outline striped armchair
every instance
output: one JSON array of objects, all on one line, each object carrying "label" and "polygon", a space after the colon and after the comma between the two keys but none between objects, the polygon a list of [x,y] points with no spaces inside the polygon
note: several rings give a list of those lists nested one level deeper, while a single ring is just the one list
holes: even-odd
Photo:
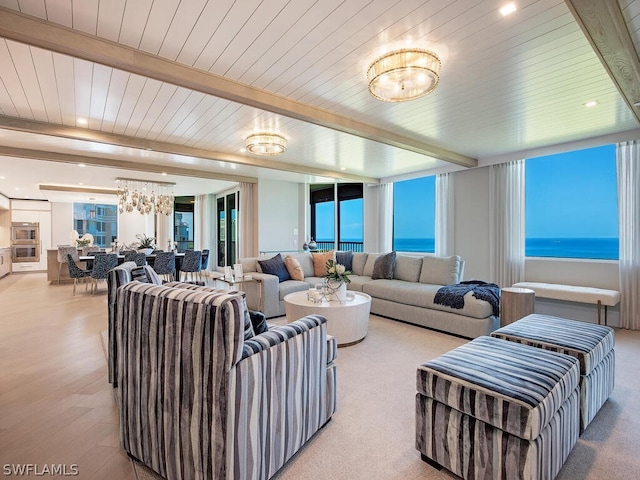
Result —
[{"label": "striped armchair", "polygon": [[127,452],[167,479],[269,479],[328,421],[335,410],[336,388],[335,366],[336,344],[326,333],[326,320],[320,316],[309,316],[287,325],[271,327],[267,332],[253,336],[247,335],[247,310],[243,293],[193,286],[161,285],[131,282],[119,288],[116,304],[117,394],[119,406],[121,443]]}]

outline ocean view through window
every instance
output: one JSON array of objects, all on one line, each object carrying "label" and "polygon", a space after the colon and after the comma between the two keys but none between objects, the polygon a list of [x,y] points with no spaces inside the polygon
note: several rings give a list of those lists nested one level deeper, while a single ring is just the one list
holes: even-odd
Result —
[{"label": "ocean view through window", "polygon": [[[342,250],[362,251],[364,238],[363,221],[363,184],[351,184],[326,185],[318,184],[310,186],[311,218],[311,237],[316,241],[318,250],[329,250],[335,248]],[[338,199],[337,212],[335,201],[336,194]]]},{"label": "ocean view through window", "polygon": [[393,202],[393,250],[404,252],[416,252],[435,253],[435,176],[429,176],[394,183]]},{"label": "ocean view through window", "polygon": [[525,256],[532,257],[575,258],[618,260],[618,230],[617,187],[615,157],[615,144],[535,158],[526,160]]}]

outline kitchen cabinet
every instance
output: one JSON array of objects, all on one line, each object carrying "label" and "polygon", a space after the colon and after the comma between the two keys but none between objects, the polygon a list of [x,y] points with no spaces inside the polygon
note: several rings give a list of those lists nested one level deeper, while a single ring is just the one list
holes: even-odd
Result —
[{"label": "kitchen cabinet", "polygon": [[51,212],[51,204],[48,202],[24,200],[11,200],[11,222],[37,222],[39,226],[40,244],[39,242],[40,258],[39,262],[12,262],[12,272],[47,271],[47,250],[51,248],[51,233],[52,229]]},{"label": "kitchen cabinet", "polygon": [[11,248],[0,248],[0,279],[11,272]]}]

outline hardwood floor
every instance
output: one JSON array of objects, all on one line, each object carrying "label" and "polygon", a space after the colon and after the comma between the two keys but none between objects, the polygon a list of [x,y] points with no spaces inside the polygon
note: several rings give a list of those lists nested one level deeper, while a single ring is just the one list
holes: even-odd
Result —
[{"label": "hardwood floor", "polygon": [[49,285],[44,273],[11,274],[0,280],[0,467],[4,476],[11,469],[30,464],[31,472],[26,477],[40,477],[44,469],[64,469],[68,474],[77,469],[77,479],[136,479],[130,459],[118,445],[118,422],[112,387],[108,384],[106,362],[99,333],[107,328],[106,283],[100,281],[98,293],[93,296],[79,284],[75,298],[72,294],[73,284]]}]

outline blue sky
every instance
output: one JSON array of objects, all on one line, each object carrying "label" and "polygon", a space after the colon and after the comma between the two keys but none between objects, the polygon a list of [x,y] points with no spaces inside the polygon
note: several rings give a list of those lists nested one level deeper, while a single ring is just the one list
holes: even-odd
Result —
[{"label": "blue sky", "polygon": [[431,176],[394,183],[394,238],[428,238],[433,239],[435,235],[435,176]]},{"label": "blue sky", "polygon": [[[363,202],[361,198],[355,200],[346,200],[341,203],[341,227],[340,238],[344,241],[350,241],[363,242]],[[319,241],[329,241],[334,240],[334,202],[324,202],[317,205],[316,214],[316,233]]]},{"label": "blue sky", "polygon": [[592,237],[618,237],[615,154],[615,144],[600,147],[529,159],[526,164],[526,213],[525,228],[527,238],[569,238]]}]

